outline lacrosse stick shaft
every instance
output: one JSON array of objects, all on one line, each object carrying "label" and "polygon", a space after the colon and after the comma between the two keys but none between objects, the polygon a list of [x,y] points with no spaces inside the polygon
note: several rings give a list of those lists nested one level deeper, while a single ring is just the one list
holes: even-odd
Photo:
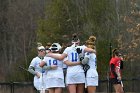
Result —
[{"label": "lacrosse stick shaft", "polygon": [[42,70],[42,81],[41,85],[42,83],[41,92],[39,93],[45,93],[44,85],[43,74],[43,68]]},{"label": "lacrosse stick shaft", "polygon": [[[42,83],[41,92],[39,93],[45,93],[44,83],[43,76],[43,67],[42,69],[42,80],[41,85]],[[44,58],[40,59],[43,60],[43,59]]]},{"label": "lacrosse stick shaft", "polygon": [[123,88],[123,84],[121,80],[121,85]]},{"label": "lacrosse stick shaft", "polygon": [[19,66],[19,68],[25,71],[30,72],[28,70],[21,66]]}]

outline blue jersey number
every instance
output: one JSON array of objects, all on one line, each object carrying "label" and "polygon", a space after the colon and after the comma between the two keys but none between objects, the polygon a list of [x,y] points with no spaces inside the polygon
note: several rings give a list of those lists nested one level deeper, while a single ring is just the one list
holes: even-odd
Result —
[{"label": "blue jersey number", "polygon": [[49,60],[49,65],[57,65],[57,60]]},{"label": "blue jersey number", "polygon": [[95,57],[95,66],[97,69],[97,59]]},{"label": "blue jersey number", "polygon": [[78,59],[78,53],[71,53],[72,58],[72,62],[77,62],[78,61],[77,57]]}]

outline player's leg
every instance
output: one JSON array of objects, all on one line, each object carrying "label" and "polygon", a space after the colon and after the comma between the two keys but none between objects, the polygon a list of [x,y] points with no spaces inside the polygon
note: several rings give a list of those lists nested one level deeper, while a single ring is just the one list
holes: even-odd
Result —
[{"label": "player's leg", "polygon": [[96,91],[96,86],[88,86],[87,89],[88,89],[88,93],[95,93]]},{"label": "player's leg", "polygon": [[98,86],[98,76],[94,77],[92,77],[86,78],[87,84],[88,93],[95,93],[96,91],[96,86]]},{"label": "player's leg", "polygon": [[69,84],[68,87],[69,93],[76,93],[76,84]]},{"label": "player's leg", "polygon": [[55,93],[62,93],[62,88],[55,88]]},{"label": "player's leg", "polygon": [[50,88],[48,89],[49,93],[55,93],[55,89],[54,88]]},{"label": "player's leg", "polygon": [[116,93],[121,93],[121,86],[122,88],[121,84],[115,84],[113,85]]},{"label": "player's leg", "polygon": [[80,83],[82,84],[77,84],[77,89],[76,90],[77,92],[75,93],[84,93],[84,87],[85,87],[84,83]]}]

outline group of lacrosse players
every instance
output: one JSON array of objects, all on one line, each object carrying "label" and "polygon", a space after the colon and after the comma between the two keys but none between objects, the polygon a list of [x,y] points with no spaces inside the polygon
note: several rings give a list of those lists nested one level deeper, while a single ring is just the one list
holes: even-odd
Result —
[{"label": "group of lacrosse players", "polygon": [[[33,58],[29,66],[28,71],[34,75],[34,87],[41,93],[62,93],[64,88],[66,87],[68,93],[94,93],[96,92],[96,88],[98,85],[98,80],[99,82],[97,68],[96,49],[95,45],[96,37],[94,36],[90,36],[86,41],[84,45],[80,45],[80,41],[77,34],[73,34],[71,42],[71,45],[66,47],[62,53],[62,48],[60,44],[59,43],[55,43],[49,44],[46,48],[40,44],[39,43],[37,49],[38,53],[37,57]],[[116,92],[119,93],[123,93],[121,92]]]}]

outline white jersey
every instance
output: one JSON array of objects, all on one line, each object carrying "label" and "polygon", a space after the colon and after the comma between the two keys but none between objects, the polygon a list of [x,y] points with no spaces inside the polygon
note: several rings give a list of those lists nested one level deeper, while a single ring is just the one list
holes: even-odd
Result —
[{"label": "white jersey", "polygon": [[[64,62],[63,65],[63,69],[67,69],[67,66]],[[63,62],[69,59],[67,57],[63,59]]]},{"label": "white jersey", "polygon": [[29,66],[35,67],[34,68],[35,72],[44,73],[47,71],[43,70],[42,69],[39,65],[41,63],[42,59],[41,60],[38,56],[34,58],[33,59],[30,64]]},{"label": "white jersey", "polygon": [[[44,81],[47,81],[45,79],[46,78],[47,71],[42,69],[39,65],[42,60],[42,59],[40,59],[39,57],[35,57],[35,58],[33,58],[33,60],[31,61],[30,65],[28,65],[34,67],[35,72],[37,72],[40,73],[41,77],[39,78],[36,75],[34,76],[34,86],[37,90],[41,90],[42,89],[42,86],[44,89],[46,89],[46,83]],[[43,77],[42,77],[43,74]],[[43,79],[42,78],[43,78]]]},{"label": "white jersey", "polygon": [[97,65],[96,61],[97,63],[96,59],[96,55],[93,53],[85,53],[85,57],[89,58],[89,62],[87,63],[90,67],[90,68],[87,72],[87,76],[85,77],[93,77],[98,76],[97,69],[96,71],[97,67]]},{"label": "white jersey", "polygon": [[[51,57],[44,57],[43,61],[45,62],[47,66],[55,65],[59,66],[55,69],[52,69],[47,71],[47,78],[60,78],[64,79],[63,70],[63,61],[58,60]],[[61,54],[57,54],[55,55],[59,55]]]},{"label": "white jersey", "polygon": [[[67,54],[67,60],[71,62],[79,62],[79,58],[78,54],[76,50],[76,48],[78,48],[82,49],[82,53],[84,54],[84,52],[85,46],[80,46],[74,47],[76,46],[70,46],[72,47],[67,47],[64,51],[64,52],[62,53]],[[78,65],[74,66],[68,66],[67,71],[67,73],[71,73],[84,72],[84,71],[81,65]]]}]

